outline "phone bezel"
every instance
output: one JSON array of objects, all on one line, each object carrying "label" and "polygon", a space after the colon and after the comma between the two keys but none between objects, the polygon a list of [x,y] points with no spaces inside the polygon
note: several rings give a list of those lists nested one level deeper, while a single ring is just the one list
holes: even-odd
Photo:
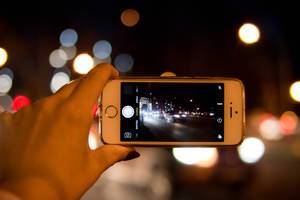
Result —
[{"label": "phone bezel", "polygon": [[[244,137],[245,119],[245,100],[244,87],[241,81],[237,79],[225,78],[203,78],[173,77],[132,77],[127,77],[125,78],[119,78],[109,81],[105,87],[101,96],[101,110],[104,111],[107,106],[112,105],[119,109],[116,118],[109,118],[103,112],[99,120],[99,124],[101,128],[101,138],[104,144],[116,144],[140,146],[226,146],[237,145],[241,143]],[[157,141],[153,142],[145,141],[120,141],[120,116],[121,112],[120,105],[120,90],[121,82],[171,82],[175,83],[179,82],[192,83],[224,83],[224,141],[220,142],[169,142],[163,141],[161,142]],[[230,118],[230,107],[232,107],[233,112]],[[236,115],[235,111],[239,111]]]}]

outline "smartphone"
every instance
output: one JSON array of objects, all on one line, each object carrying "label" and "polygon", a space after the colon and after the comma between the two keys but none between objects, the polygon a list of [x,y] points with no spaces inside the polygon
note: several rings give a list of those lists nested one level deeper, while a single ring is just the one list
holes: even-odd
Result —
[{"label": "smartphone", "polygon": [[245,118],[245,97],[243,84],[239,79],[221,78],[203,78],[171,77],[129,77],[111,80],[107,83],[101,96],[101,116],[99,122],[101,129],[101,133],[102,141],[107,144],[115,144],[139,146],[214,146],[237,145],[241,143],[244,134]]}]

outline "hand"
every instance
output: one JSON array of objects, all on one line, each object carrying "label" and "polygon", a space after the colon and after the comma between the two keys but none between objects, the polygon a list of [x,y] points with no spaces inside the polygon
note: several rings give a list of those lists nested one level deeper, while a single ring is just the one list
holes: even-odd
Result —
[{"label": "hand", "polygon": [[109,64],[102,64],[97,66],[81,79],[74,81],[60,89],[56,94],[42,99],[30,106],[25,107],[18,112],[13,114],[9,113],[2,113],[0,116],[0,188],[8,190],[18,195],[23,199],[79,199],[84,193],[108,167],[121,160],[137,157],[139,154],[132,148],[116,145],[105,145],[95,150],[90,150],[88,146],[88,133],[93,120],[91,112],[92,108],[106,83],[113,76],[118,76],[118,72]]}]

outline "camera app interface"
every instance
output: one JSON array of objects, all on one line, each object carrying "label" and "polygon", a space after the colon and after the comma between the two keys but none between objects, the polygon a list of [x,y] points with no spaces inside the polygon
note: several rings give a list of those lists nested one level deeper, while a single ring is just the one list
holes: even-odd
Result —
[{"label": "camera app interface", "polygon": [[121,85],[121,141],[185,141],[194,142],[224,141],[224,84],[220,83],[123,83]]}]

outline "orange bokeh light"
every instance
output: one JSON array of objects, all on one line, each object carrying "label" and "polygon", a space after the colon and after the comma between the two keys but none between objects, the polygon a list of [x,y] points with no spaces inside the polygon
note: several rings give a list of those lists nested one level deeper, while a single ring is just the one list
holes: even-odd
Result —
[{"label": "orange bokeh light", "polygon": [[140,16],[137,10],[133,9],[127,9],[123,11],[121,15],[121,22],[126,26],[131,27],[135,26],[138,22],[140,18]]},{"label": "orange bokeh light", "polygon": [[294,134],[298,124],[298,119],[297,115],[293,112],[291,111],[287,111],[282,114],[280,118],[280,125],[282,130],[282,134],[287,135],[289,135]]}]

